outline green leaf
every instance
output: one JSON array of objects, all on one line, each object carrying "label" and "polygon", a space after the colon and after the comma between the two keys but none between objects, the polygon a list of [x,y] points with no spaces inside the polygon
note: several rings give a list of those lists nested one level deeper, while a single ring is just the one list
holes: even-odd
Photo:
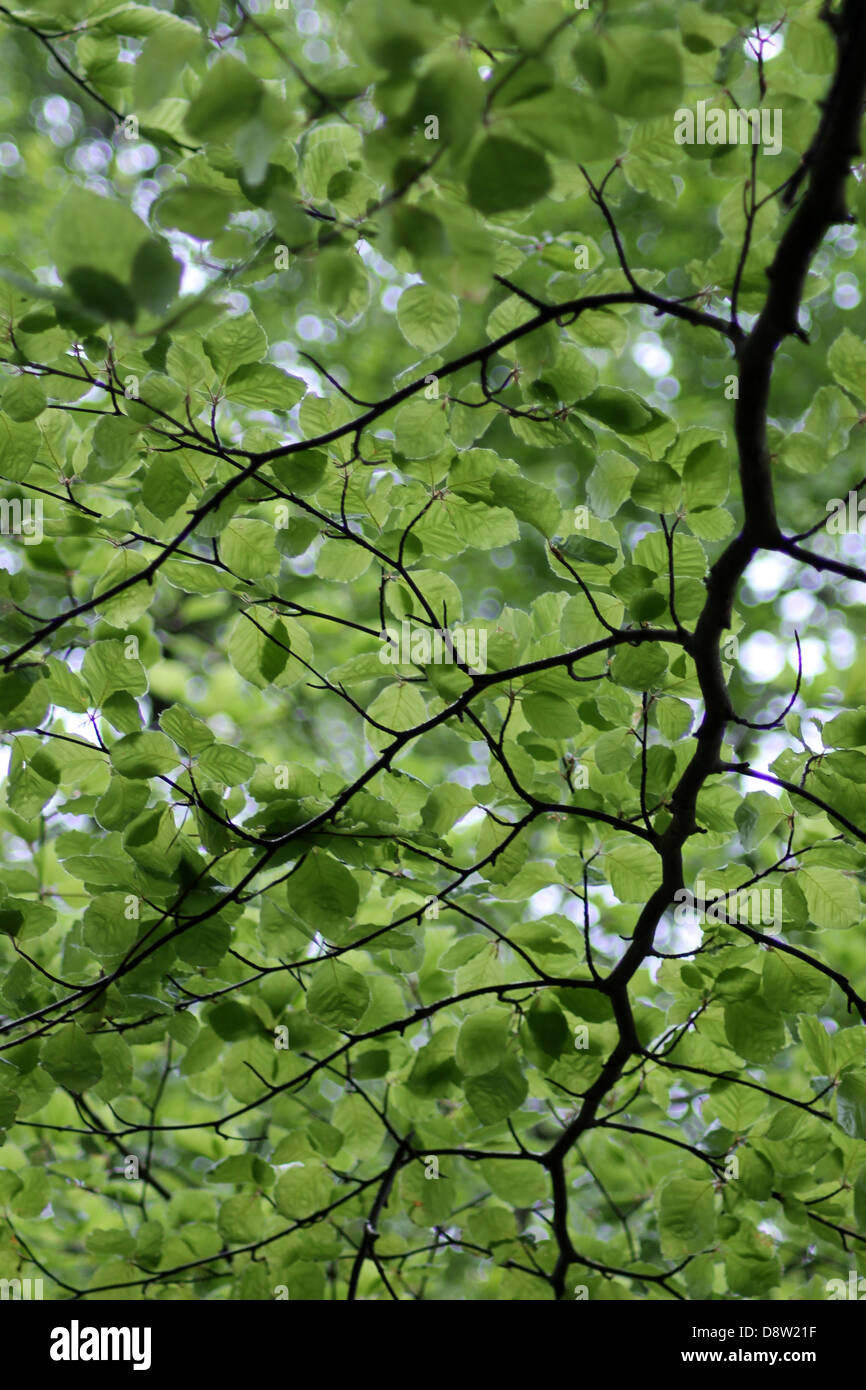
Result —
[{"label": "green leaf", "polygon": [[262,83],[246,64],[229,55],[223,55],[212,65],[191,102],[185,117],[186,129],[193,138],[215,143],[225,140],[256,113],[263,99],[264,88]]},{"label": "green leaf", "polygon": [[76,1023],[68,1023],[48,1038],[42,1049],[42,1064],[56,1083],[78,1094],[97,1084],[102,1074],[102,1065],[99,1055],[87,1034]]},{"label": "green leaf", "polygon": [[149,238],[148,228],[122,201],[100,195],[74,184],[58,203],[50,228],[50,247],[57,269],[64,279],[78,267],[90,267],[110,276],[122,284],[128,283],[134,258],[141,244]]},{"label": "green leaf", "polygon": [[354,250],[328,249],[317,258],[316,266],[319,290],[324,306],[337,317],[348,323],[353,322],[366,308],[370,294],[370,283],[362,260]]},{"label": "green leaf", "polygon": [[457,1066],[467,1076],[481,1075],[497,1068],[505,1053],[508,1037],[509,1012],[502,1009],[487,1009],[470,1015],[461,1026],[457,1040],[456,1057]]},{"label": "green leaf", "polygon": [[575,163],[603,160],[615,155],[619,147],[616,122],[608,112],[601,110],[594,100],[567,87],[559,86],[554,89],[507,107],[503,114],[518,127],[519,132],[536,141],[554,154]]},{"label": "green leaf", "polygon": [[131,733],[120,739],[111,749],[111,763],[121,775],[130,778],[150,777],[169,772],[178,765],[177,753],[170,740],[160,733]]},{"label": "green leaf", "polygon": [[527,1014],[527,1023],[534,1040],[550,1056],[557,1057],[568,1047],[571,1037],[569,1027],[564,1015],[553,999],[541,994],[534,1000]]},{"label": "green leaf", "polygon": [[810,917],[817,927],[835,929],[848,928],[860,922],[860,899],[856,881],[847,877],[840,871],[806,862],[797,872],[797,882],[805,896]]},{"label": "green leaf", "polygon": [[631,490],[632,500],[638,505],[656,512],[672,512],[676,510],[681,488],[680,479],[674,471],[664,463],[651,461],[643,464],[633,482]]},{"label": "green leaf", "polygon": [[106,416],[98,421],[91,440],[94,453],[101,466],[100,477],[110,477],[119,472],[130,472],[136,463],[142,447],[139,424],[135,421],[122,416]]},{"label": "green leaf", "polygon": [[760,1092],[726,1081],[720,1081],[712,1085],[707,1103],[704,1108],[708,1119],[715,1116],[723,1126],[738,1135],[745,1133],[763,1114],[767,1106],[767,1097]]},{"label": "green leaf", "polygon": [[847,328],[840,333],[831,346],[828,355],[828,365],[837,382],[848,390],[861,402],[866,402],[866,345]]},{"label": "green leaf", "polygon": [[138,576],[142,575],[148,566],[148,561],[142,556],[125,548],[118,550],[94,588],[94,598],[107,593],[117,585],[130,584],[127,588],[98,605],[98,610],[108,623],[117,628],[126,628],[135,623],[149,607],[153,599],[153,589],[147,581],[135,582]]},{"label": "green leaf", "polygon": [[343,583],[352,582],[366,572],[372,561],[372,553],[342,539],[325,542],[318,553],[316,561],[316,572],[321,578]]},{"label": "green leaf", "polygon": [[124,828],[123,847],[132,860],[147,872],[161,878],[171,876],[180,859],[180,847],[178,843],[178,832],[169,808],[166,806],[145,811]]},{"label": "green leaf", "polygon": [[181,262],[173,256],[169,245],[161,238],[150,238],[139,246],[132,263],[131,274],[131,292],[134,299],[151,313],[157,315],[163,313],[175,299],[179,291],[183,266]]},{"label": "green leaf", "polygon": [[146,111],[160,101],[169,96],[181,70],[202,46],[201,36],[190,26],[172,25],[156,31],[147,38],[136,61],[134,77],[134,101],[136,110]]},{"label": "green leaf", "polygon": [[[237,786],[249,780],[256,767],[255,759],[241,750],[224,743],[212,742],[212,736],[206,747],[201,750],[197,762],[197,772],[206,776],[227,786]],[[196,731],[195,740],[200,740]],[[211,733],[205,729],[205,733]]]},{"label": "green leaf", "polygon": [[38,1218],[50,1200],[51,1192],[47,1176],[43,1170],[37,1168],[25,1171],[21,1188],[14,1197],[11,1203],[12,1214],[28,1219]]},{"label": "green leaf", "polygon": [[225,395],[229,400],[252,407],[280,411],[290,411],[306,394],[306,384],[299,378],[283,372],[278,368],[268,363],[253,362],[234,370],[225,385]]},{"label": "green leaf", "polygon": [[455,336],[459,323],[459,309],[453,296],[441,292],[425,284],[409,286],[401,295],[397,305],[397,319],[401,331],[409,343],[427,353],[433,353],[446,345]]},{"label": "green leaf", "polygon": [[287,882],[287,894],[289,903],[302,919],[327,935],[344,930],[348,922],[357,912],[360,897],[358,883],[350,871],[331,855],[313,848]]},{"label": "green leaf", "polygon": [[367,709],[369,717],[383,725],[387,733],[368,726],[367,735],[374,747],[383,747],[392,740],[389,734],[402,732],[416,727],[426,720],[427,713],[424,701],[416,686],[398,681],[385,687]]},{"label": "green leaf", "polygon": [[500,1066],[481,1075],[470,1076],[464,1083],[464,1092],[469,1105],[481,1124],[486,1125],[495,1124],[503,1120],[524,1102],[528,1089],[527,1082],[516,1060],[512,1057],[506,1057]]},{"label": "green leaf", "polygon": [[163,455],[149,461],[142,489],[142,501],[151,513],[161,520],[166,520],[174,515],[186,500],[190,492],[190,484],[188,479],[171,455]]},{"label": "green leaf", "polygon": [[0,1129],[8,1128],[13,1123],[20,1104],[19,1098],[13,1091],[1,1090],[0,1095]]},{"label": "green leaf", "polygon": [[364,977],[340,960],[326,960],[316,967],[311,985],[305,997],[307,1011],[321,1023],[328,1027],[338,1029],[351,1029],[365,1013],[370,1001],[370,989]]},{"label": "green leaf", "polygon": [[25,422],[35,419],[45,410],[47,400],[45,391],[38,377],[32,374],[24,374],[12,378],[4,387],[0,401],[0,407],[5,415],[15,422]]},{"label": "green leaf", "polygon": [[689,1254],[697,1253],[711,1244],[715,1230],[715,1200],[712,1180],[675,1177],[665,1183],[659,1196],[658,1221],[662,1253],[666,1259],[678,1260]]},{"label": "green leaf", "polygon": [[753,1299],[766,1298],[779,1283],[782,1275],[782,1267],[773,1238],[748,1223],[743,1223],[738,1230],[734,1239],[727,1243],[725,1250],[725,1271],[728,1287],[733,1294]]},{"label": "green leaf", "polygon": [[854,1205],[855,1219],[858,1229],[863,1229],[866,1224],[866,1168],[861,1168],[854,1186]]},{"label": "green leaf", "polygon": [[859,1070],[846,1074],[842,1079],[836,1092],[837,1108],[837,1120],[840,1127],[849,1137],[862,1140],[866,1139],[866,1071]]},{"label": "green leaf", "polygon": [[637,473],[636,465],[619,453],[608,452],[599,456],[587,482],[587,496],[594,513],[605,520],[613,516],[631,494],[632,485]]},{"label": "green leaf", "polygon": [[744,1000],[726,1004],[724,1011],[724,1023],[726,1035],[732,1049],[748,1061],[759,1062],[770,1062],[785,1044],[785,1028],[782,1019],[755,996]]},{"label": "green leaf", "polygon": [[120,320],[128,324],[134,323],[137,311],[135,301],[124,283],[111,273],[90,266],[75,266],[67,272],[66,283],[78,303],[88,315],[99,321],[109,321]]},{"label": "green leaf", "polygon": [[200,240],[210,240],[222,232],[231,213],[237,209],[238,201],[236,196],[224,189],[191,185],[171,188],[156,200],[152,211],[161,227],[175,229]]},{"label": "green leaf", "polygon": [[558,547],[568,560],[580,564],[602,565],[607,566],[615,562],[617,558],[617,552],[615,548],[607,543],[591,537],[578,534],[569,537],[563,545]]},{"label": "green leaf", "polygon": [[730,464],[723,447],[716,441],[709,441],[700,445],[690,453],[683,470],[684,497],[687,510],[691,511],[707,509],[721,505],[725,501],[729,490]]},{"label": "green leaf", "polygon": [[28,422],[14,422],[4,414],[0,414],[0,469],[4,478],[9,482],[20,482],[26,478],[33,464],[35,454],[39,446],[39,435],[37,427]]},{"label": "green leaf", "polygon": [[446,1095],[459,1076],[456,1066],[455,1053],[458,1030],[454,1027],[446,1027],[439,1030],[432,1039],[417,1051],[407,1082],[407,1088],[414,1095],[421,1097],[441,1097]]},{"label": "green leaf", "polygon": [[498,136],[487,136],[477,150],[471,164],[468,179],[468,193],[471,204],[486,215],[493,215],[534,204],[546,194],[551,185],[551,175],[545,159],[529,146]]},{"label": "green leaf", "polygon": [[546,537],[552,536],[558,525],[561,513],[561,507],[555,493],[537,484],[502,471],[497,471],[490,481],[490,490],[494,502],[513,511],[518,518],[531,524]]},{"label": "green leaf", "polygon": [[764,955],[762,978],[762,990],[769,1007],[776,1011],[793,1012],[818,1009],[825,1002],[830,986],[828,978],[806,962],[779,950],[771,950]]},{"label": "green leaf", "polygon": [[398,411],[394,419],[394,431],[396,447],[409,459],[425,459],[439,453],[444,445],[447,419],[441,402],[416,398],[405,405]]},{"label": "green leaf", "polygon": [[357,1159],[367,1159],[375,1157],[381,1148],[386,1136],[385,1126],[360,1095],[345,1095],[335,1108],[334,1115],[335,1124],[342,1133],[342,1145]]},{"label": "green leaf", "polygon": [[209,334],[204,342],[204,350],[223,382],[246,364],[258,363],[267,348],[267,339],[258,321],[250,311],[235,318],[227,320]]},{"label": "green leaf", "polygon": [[207,1015],[207,1023],[219,1037],[229,1041],[235,1041],[241,1038],[253,1035],[260,1030],[260,1024],[255,1014],[232,1000],[228,1000],[209,1011]]},{"label": "green leaf", "polygon": [[657,854],[649,846],[630,840],[608,850],[605,859],[612,889],[620,902],[629,903],[643,902],[653,887],[661,878],[661,871]]},{"label": "green leaf", "polygon": [[129,904],[123,895],[118,893],[104,893],[92,900],[84,913],[84,940],[89,950],[102,959],[110,959],[120,956],[134,945],[138,934],[138,919],[129,916]]},{"label": "green leaf", "polygon": [[327,1206],[333,1198],[333,1184],[327,1173],[321,1165],[313,1161],[307,1161],[299,1167],[293,1167],[282,1173],[277,1182],[274,1191],[274,1199],[279,1213],[293,1221],[304,1220]]},{"label": "green leaf", "polygon": [[221,558],[233,573],[250,580],[270,578],[275,581],[280,561],[276,546],[274,529],[265,522],[250,518],[234,518],[221,533],[219,543]]},{"label": "green leaf", "polygon": [[97,1230],[90,1232],[86,1238],[86,1245],[89,1252],[99,1255],[106,1254],[125,1256],[132,1254],[135,1249],[135,1240],[128,1231],[119,1230]]},{"label": "green leaf", "polygon": [[611,30],[604,45],[605,66],[603,83],[596,87],[595,95],[602,104],[619,115],[642,119],[660,114],[669,115],[678,106],[683,90],[683,65],[679,48],[669,37],[642,28],[619,28]]},{"label": "green leaf", "polygon": [[836,1069],[832,1039],[820,1021],[808,1015],[800,1014],[797,1019],[797,1025],[801,1040],[818,1073],[822,1075],[833,1075]]},{"label": "green leaf", "polygon": [[277,460],[272,464],[273,470],[279,480],[289,489],[297,495],[306,496],[317,491],[325,474],[328,460],[326,455],[319,451],[298,451],[283,459]]},{"label": "green leaf", "polygon": [[560,697],[551,693],[542,692],[527,696],[522,702],[521,707],[525,717],[531,728],[541,736],[559,739],[571,737],[580,729],[580,721],[575,705]]},{"label": "green leaf", "polygon": [[49,696],[44,671],[15,670],[8,675],[0,677],[0,727],[10,730],[38,726],[45,717]]},{"label": "green leaf", "polygon": [[652,420],[651,411],[635,392],[602,386],[581,401],[580,410],[598,420],[611,430],[627,437],[637,435],[646,430]]},{"label": "green leaf", "polygon": [[233,627],[228,646],[228,654],[233,666],[248,681],[261,689],[282,675],[289,659],[290,637],[285,625],[280,619],[257,620],[257,625],[241,614]]},{"label": "green leaf", "polygon": [[251,1243],[255,1240],[260,1240],[264,1232],[264,1211],[262,1199],[256,1195],[249,1197],[238,1195],[238,1197],[230,1197],[221,1204],[217,1228],[227,1245],[237,1245]]},{"label": "green leaf", "polygon": [[663,649],[651,643],[643,643],[637,646],[623,645],[618,647],[611,663],[611,676],[615,683],[630,689],[643,691],[655,688],[661,683],[668,666],[667,657]]},{"label": "green leaf", "polygon": [[231,930],[228,924],[217,917],[213,917],[197,924],[182,934],[177,941],[177,955],[188,964],[195,967],[212,967],[218,965],[225,955],[231,942]]},{"label": "green leaf", "polygon": [[127,691],[134,696],[143,694],[147,689],[147,678],[141,662],[135,657],[126,655],[128,649],[121,641],[109,640],[96,642],[89,647],[84,658],[82,673],[91,695],[94,707],[99,708],[109,696],[118,691]]},{"label": "green leaf", "polygon": [[664,698],[655,704],[656,719],[660,732],[669,739],[675,742],[689,732],[693,721],[693,714],[691,708],[683,701],[673,698]]}]

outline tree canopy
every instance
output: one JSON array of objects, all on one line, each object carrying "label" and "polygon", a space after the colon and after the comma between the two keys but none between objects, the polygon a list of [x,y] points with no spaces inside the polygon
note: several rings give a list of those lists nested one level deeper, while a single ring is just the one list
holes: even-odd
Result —
[{"label": "tree canopy", "polygon": [[866,11],[857,1],[709,0],[272,0],[37,0],[1,6],[0,245],[0,726],[5,756],[0,819],[0,1279],[41,1275],[47,1299],[818,1300],[866,1264],[866,941],[860,919],[866,844],[861,430],[866,418],[860,129],[866,89]]}]

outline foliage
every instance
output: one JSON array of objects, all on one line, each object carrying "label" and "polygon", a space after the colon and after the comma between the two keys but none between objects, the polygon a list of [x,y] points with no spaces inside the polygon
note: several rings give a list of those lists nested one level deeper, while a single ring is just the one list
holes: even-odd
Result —
[{"label": "foliage", "polygon": [[[0,901],[0,1277],[44,1270],[50,1298],[423,1299],[824,1299],[828,1279],[866,1270],[866,944],[860,924],[866,719],[856,450],[866,407],[866,359],[857,286],[866,266],[855,223],[866,211],[856,153],[866,77],[866,21],[859,5],[727,0],[672,5],[661,0],[323,0],[315,7],[197,1],[38,0],[0,10],[3,61],[0,472],[4,482],[0,718],[9,759],[0,818],[4,895]],[[782,143],[677,143],[677,114],[700,106],[777,114]],[[754,654],[770,645],[780,668],[761,679]]]}]

